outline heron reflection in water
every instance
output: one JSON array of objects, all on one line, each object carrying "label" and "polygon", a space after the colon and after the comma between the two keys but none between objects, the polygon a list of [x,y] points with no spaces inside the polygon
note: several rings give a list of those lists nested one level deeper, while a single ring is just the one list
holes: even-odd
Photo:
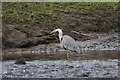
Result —
[{"label": "heron reflection in water", "polygon": [[63,33],[61,29],[59,28],[55,28],[54,30],[49,33],[51,34],[55,32],[58,32],[59,33],[59,37],[60,43],[61,48],[65,48],[63,49],[70,51],[68,52],[67,53],[67,59],[70,59],[71,57],[71,51],[78,53],[81,53],[80,47],[73,38],[67,35],[63,35]]}]

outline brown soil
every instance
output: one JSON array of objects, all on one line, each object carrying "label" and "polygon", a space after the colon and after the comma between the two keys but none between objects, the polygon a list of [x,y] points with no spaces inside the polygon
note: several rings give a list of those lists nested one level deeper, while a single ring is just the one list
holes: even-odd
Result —
[{"label": "brown soil", "polygon": [[[50,35],[49,32],[54,29],[54,27],[58,26],[59,27],[63,29],[64,34],[70,35],[72,37],[76,40],[83,41],[91,39],[96,38],[96,36],[92,36],[86,35],[84,34],[91,32],[101,33],[105,33],[108,34],[112,29],[117,30],[118,30],[118,15],[119,11],[117,10],[109,10],[105,7],[100,7],[102,8],[97,9],[94,11],[89,11],[89,12],[84,14],[77,12],[75,12],[67,14],[60,12],[61,13],[56,13],[57,16],[58,14],[59,20],[47,22],[40,21],[33,24],[29,24],[24,22],[25,23],[8,23],[8,20],[5,20],[3,17],[3,38],[3,48],[24,48],[34,46],[41,44],[46,44],[55,42],[59,42],[59,40],[57,34]],[[4,30],[7,29],[9,30]]]}]

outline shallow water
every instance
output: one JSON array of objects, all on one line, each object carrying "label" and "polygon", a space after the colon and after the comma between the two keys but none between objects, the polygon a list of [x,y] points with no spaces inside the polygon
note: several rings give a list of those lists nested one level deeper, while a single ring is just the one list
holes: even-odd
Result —
[{"label": "shallow water", "polygon": [[10,60],[2,61],[2,72],[3,78],[7,77],[7,78],[11,77],[9,78],[84,78],[82,77],[95,78],[97,77],[102,78],[114,78],[118,77],[118,72],[119,68],[118,63],[120,58],[118,56],[119,51],[88,51],[84,52],[81,54],[72,53],[71,55],[72,57],[71,59],[67,60],[66,56],[66,52],[62,51],[64,52],[60,53],[46,54],[34,56],[30,58],[28,55],[28,57],[24,57],[26,60],[26,64],[24,65],[18,64],[14,64],[15,62],[15,60]]},{"label": "shallow water", "polygon": [[119,51],[87,51],[89,52],[84,52],[82,55],[81,60],[102,60],[115,59],[120,59],[118,56]]},{"label": "shallow water", "polygon": [[[120,59],[118,56],[119,51],[84,51],[86,52],[82,52],[82,54],[73,53],[73,51],[70,55],[71,58],[69,59],[74,60],[101,60],[116,59]],[[60,53],[59,53],[45,54],[47,53],[43,54],[39,54],[35,55],[34,53],[34,56],[28,55],[24,56],[23,54],[23,57],[27,60],[66,60],[67,58],[67,53],[68,52],[64,51]]]}]

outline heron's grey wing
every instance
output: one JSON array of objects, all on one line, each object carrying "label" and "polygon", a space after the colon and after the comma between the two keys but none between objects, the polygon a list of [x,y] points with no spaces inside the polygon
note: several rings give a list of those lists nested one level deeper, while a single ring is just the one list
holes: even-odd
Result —
[{"label": "heron's grey wing", "polygon": [[61,42],[62,46],[67,49],[69,50],[76,51],[78,53],[80,53],[80,49],[78,45],[75,40],[71,37],[67,35],[65,35],[61,38],[63,38]]}]

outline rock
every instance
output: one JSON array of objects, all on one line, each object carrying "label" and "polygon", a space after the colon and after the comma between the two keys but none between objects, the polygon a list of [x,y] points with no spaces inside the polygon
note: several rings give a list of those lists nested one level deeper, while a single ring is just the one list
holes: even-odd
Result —
[{"label": "rock", "polygon": [[16,60],[15,63],[16,64],[26,64],[25,60],[23,59],[18,59],[20,60]]}]

